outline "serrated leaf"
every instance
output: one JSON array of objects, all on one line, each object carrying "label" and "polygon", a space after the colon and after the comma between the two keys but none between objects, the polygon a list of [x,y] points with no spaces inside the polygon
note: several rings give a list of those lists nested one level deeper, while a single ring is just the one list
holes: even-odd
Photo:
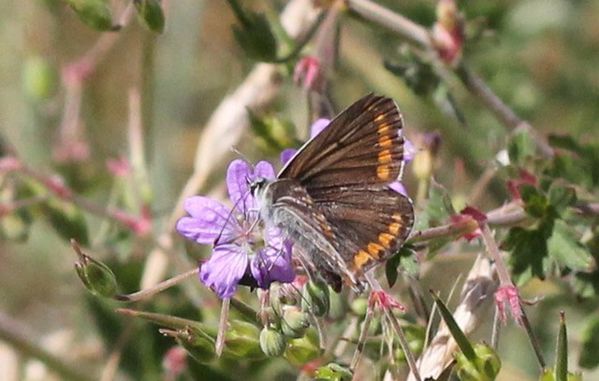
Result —
[{"label": "serrated leaf", "polygon": [[65,0],[84,23],[93,28],[100,31],[105,31],[109,30],[113,27],[111,11],[105,0]]},{"label": "serrated leaf", "polygon": [[599,364],[599,356],[597,355],[599,352],[599,317],[596,315],[590,317],[581,335],[582,347],[579,360],[578,362],[581,367],[588,369],[596,368]]},{"label": "serrated leaf", "polygon": [[514,227],[510,229],[507,236],[501,245],[503,249],[511,251],[510,262],[514,275],[519,275],[524,273],[529,269],[532,275],[544,279],[547,263],[547,239],[550,235],[552,230],[552,222],[545,222],[535,229],[525,229],[521,227]]},{"label": "serrated leaf", "polygon": [[416,253],[412,245],[406,244],[399,250],[397,254],[390,258],[385,264],[385,271],[387,280],[389,287],[393,287],[397,280],[398,276],[398,270],[400,266],[410,275],[416,275],[419,271],[419,267],[415,259]]},{"label": "serrated leaf", "polygon": [[78,208],[71,204],[56,200],[52,200],[41,206],[42,211],[54,230],[63,238],[68,241],[74,239],[83,246],[89,246],[89,238],[85,218]]},{"label": "serrated leaf", "polygon": [[554,223],[553,232],[547,243],[548,254],[553,258],[561,265],[576,271],[588,271],[593,263],[593,259],[590,253],[575,237],[573,232],[564,221],[559,220]]},{"label": "serrated leaf", "polygon": [[549,206],[547,198],[535,187],[531,185],[527,184],[523,184],[519,186],[519,190],[524,204],[524,210],[531,216],[537,218],[541,218],[546,215],[548,206]]},{"label": "serrated leaf", "polygon": [[527,130],[523,130],[514,134],[509,141],[507,146],[510,162],[514,163],[521,164],[525,163],[527,159],[535,154],[536,146],[535,142],[533,138]]},{"label": "serrated leaf", "polygon": [[163,33],[165,25],[165,19],[163,10],[161,4],[160,0],[135,0],[134,4],[137,11],[138,15],[148,29],[154,32]]},{"label": "serrated leaf", "polygon": [[577,200],[576,190],[572,187],[562,186],[553,183],[549,190],[548,195],[548,201],[560,215],[566,208],[575,204]]},{"label": "serrated leaf", "polygon": [[456,214],[456,212],[452,205],[448,191],[444,187],[437,183],[433,182],[430,187],[428,201],[424,212],[429,221],[429,226],[435,226],[446,220],[451,215]]}]

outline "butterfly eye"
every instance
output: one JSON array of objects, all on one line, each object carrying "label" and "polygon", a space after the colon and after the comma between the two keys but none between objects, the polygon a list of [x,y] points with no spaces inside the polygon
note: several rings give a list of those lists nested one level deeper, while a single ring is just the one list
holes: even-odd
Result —
[{"label": "butterfly eye", "polygon": [[259,177],[252,181],[248,181],[251,194],[254,195],[256,194],[256,191],[262,189],[266,183],[266,179],[264,178]]}]

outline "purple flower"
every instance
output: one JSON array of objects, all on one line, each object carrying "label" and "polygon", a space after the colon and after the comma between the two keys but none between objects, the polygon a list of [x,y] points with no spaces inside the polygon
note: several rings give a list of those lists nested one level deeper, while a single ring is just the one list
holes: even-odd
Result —
[{"label": "purple flower", "polygon": [[232,161],[227,170],[226,180],[229,196],[234,208],[229,208],[218,201],[204,196],[189,197],[184,203],[184,208],[189,215],[181,218],[177,223],[176,229],[182,236],[201,244],[213,244],[213,254],[200,268],[200,280],[221,298],[230,298],[235,292],[239,283],[267,289],[273,281],[290,282],[295,278],[291,262],[291,244],[282,238],[277,229],[269,228],[265,229],[260,225],[256,201],[249,190],[249,183],[258,178],[275,179],[274,169],[270,163],[263,161],[259,162],[255,168],[245,161],[240,159]]}]

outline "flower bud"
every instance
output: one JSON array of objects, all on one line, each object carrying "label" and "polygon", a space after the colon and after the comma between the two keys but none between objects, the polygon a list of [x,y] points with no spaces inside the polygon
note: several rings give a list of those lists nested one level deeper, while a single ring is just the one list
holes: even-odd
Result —
[{"label": "flower bud", "polygon": [[82,21],[89,26],[97,30],[104,31],[112,28],[112,18],[110,9],[104,0],[65,0],[78,15],[81,20]]},{"label": "flower bud", "polygon": [[474,361],[470,361],[462,352],[456,353],[456,366],[458,378],[461,380],[471,381],[478,380],[494,380],[497,376],[501,367],[501,360],[492,348],[485,344],[478,344],[474,346],[476,357]]},{"label": "flower bud", "polygon": [[365,298],[361,297],[353,300],[350,306],[351,311],[355,314],[361,317],[365,316],[368,306],[368,300]]},{"label": "flower bud", "polygon": [[163,11],[159,0],[134,0],[134,4],[138,14],[148,28],[149,29],[154,32],[161,33],[164,31],[165,19]]},{"label": "flower bud", "polygon": [[24,65],[22,74],[23,88],[26,95],[31,99],[35,101],[44,101],[51,97],[55,92],[58,82],[58,76],[56,70],[48,61],[41,57],[33,57],[26,60]]},{"label": "flower bud", "polygon": [[92,258],[82,253],[79,253],[79,259],[75,264],[75,268],[78,275],[87,289],[93,294],[99,296],[110,298],[115,296],[118,288],[116,278],[114,274],[107,265]]},{"label": "flower bud", "polygon": [[176,331],[175,338],[180,345],[185,349],[192,358],[201,363],[207,363],[211,361],[216,357],[214,347],[214,340],[208,337],[200,332],[188,326],[187,328]]},{"label": "flower bud", "polygon": [[255,358],[263,358],[263,353],[260,347],[260,330],[253,324],[238,320],[232,320],[230,323],[230,329],[226,332],[225,339],[225,353],[229,354],[236,357]]},{"label": "flower bud", "polygon": [[262,350],[266,356],[271,357],[277,357],[283,354],[286,348],[287,341],[284,335],[278,331],[272,328],[268,328],[264,327],[260,334],[260,346]]},{"label": "flower bud", "polygon": [[308,329],[304,337],[289,340],[287,348],[283,356],[293,365],[298,367],[302,366],[320,356],[321,352],[318,342],[318,335],[314,329]]},{"label": "flower bud", "polygon": [[308,314],[302,311],[295,307],[289,307],[284,310],[283,314],[283,318],[281,322],[281,328],[284,335],[290,338],[298,338],[303,336],[306,330],[310,325]]},{"label": "flower bud", "polygon": [[310,280],[304,287],[302,302],[302,309],[305,311],[311,311],[317,316],[324,316],[327,312],[329,308],[329,295],[328,286],[323,282],[319,282]]}]

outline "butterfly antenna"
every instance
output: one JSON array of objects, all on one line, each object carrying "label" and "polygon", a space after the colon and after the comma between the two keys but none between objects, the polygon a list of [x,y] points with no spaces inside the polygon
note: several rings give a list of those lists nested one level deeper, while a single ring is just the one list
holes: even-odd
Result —
[{"label": "butterfly antenna", "polygon": [[246,155],[245,155],[236,148],[235,147],[231,147],[230,150],[244,160],[249,163],[250,161],[247,157]]},{"label": "butterfly antenna", "polygon": [[[228,224],[233,215],[233,213],[237,208],[244,215],[244,219],[248,219],[248,215],[246,213],[245,208],[240,208],[241,201],[245,201],[248,196],[250,192],[249,189],[245,194],[236,201],[228,214],[226,219],[216,239],[215,240],[215,244],[219,243],[221,237],[227,224]],[[257,221],[254,222],[250,227],[249,231],[252,231],[255,226]],[[232,241],[240,237],[238,236],[231,240]]]}]

